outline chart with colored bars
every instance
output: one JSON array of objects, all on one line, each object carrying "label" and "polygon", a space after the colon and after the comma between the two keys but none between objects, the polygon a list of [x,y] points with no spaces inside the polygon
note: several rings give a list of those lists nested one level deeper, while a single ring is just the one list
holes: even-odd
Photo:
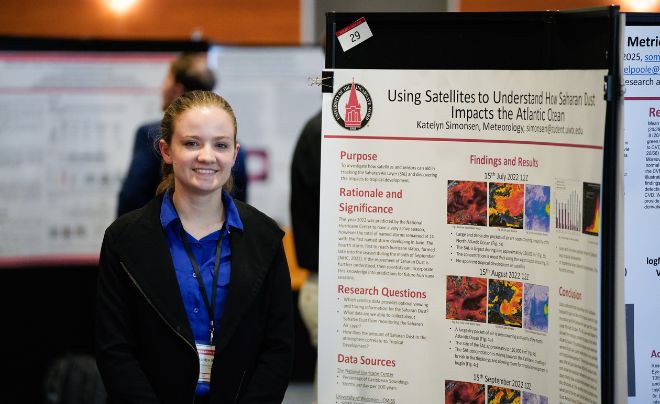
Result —
[{"label": "chart with colored bars", "polygon": [[557,179],[554,191],[555,211],[555,229],[569,230],[591,235],[598,235],[599,231],[600,211],[600,184]]}]

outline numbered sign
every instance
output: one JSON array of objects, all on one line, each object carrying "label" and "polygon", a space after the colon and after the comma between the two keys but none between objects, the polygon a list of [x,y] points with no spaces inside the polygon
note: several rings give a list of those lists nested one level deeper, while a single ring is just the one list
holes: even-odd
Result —
[{"label": "numbered sign", "polygon": [[344,52],[345,52],[373,36],[364,16],[346,27],[336,32],[337,37]]}]

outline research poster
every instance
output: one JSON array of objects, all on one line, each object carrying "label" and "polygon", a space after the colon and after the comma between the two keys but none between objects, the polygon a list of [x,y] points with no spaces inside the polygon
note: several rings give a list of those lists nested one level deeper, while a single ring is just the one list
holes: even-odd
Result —
[{"label": "research poster", "polygon": [[390,403],[535,403],[600,402],[599,359],[599,259],[601,180],[606,107],[603,95],[604,70],[523,71],[447,71],[333,70],[332,89],[323,94],[323,125],[320,253],[319,403],[327,404]]},{"label": "research poster", "polygon": [[660,52],[660,28],[655,26],[626,26],[625,31],[624,60],[624,187],[625,289],[628,354],[628,403],[660,403],[660,324],[656,320],[660,286],[660,246],[657,240],[658,226],[660,222]]},{"label": "research poster", "polygon": [[1,52],[0,57],[0,180],[0,266],[49,265],[79,263],[96,264],[105,228],[115,219],[118,193],[132,154],[135,133],[139,125],[161,118],[160,86],[172,54],[66,52]]}]

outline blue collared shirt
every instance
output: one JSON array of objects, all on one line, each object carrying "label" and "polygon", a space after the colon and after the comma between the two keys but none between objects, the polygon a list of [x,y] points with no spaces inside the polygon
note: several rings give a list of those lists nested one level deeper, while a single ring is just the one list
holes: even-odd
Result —
[{"label": "blue collared shirt", "polygon": [[[171,198],[170,192],[166,192],[162,202],[160,218],[162,227],[165,232],[188,319],[196,342],[210,344],[209,337],[209,314],[204,302],[191,262],[186,252],[182,239],[182,225]],[[222,319],[229,288],[231,269],[231,255],[229,235],[234,229],[243,230],[243,225],[234,202],[228,194],[223,190],[222,199],[226,214],[225,226],[220,230],[214,232],[198,240],[186,232],[183,233],[189,244],[202,276],[206,290],[207,295],[211,300],[212,292],[211,288],[217,244],[223,230],[221,250],[221,255],[217,285],[214,319],[216,339],[220,331],[219,327]],[[196,392],[197,396],[208,394],[209,385],[205,383],[198,383]]]}]

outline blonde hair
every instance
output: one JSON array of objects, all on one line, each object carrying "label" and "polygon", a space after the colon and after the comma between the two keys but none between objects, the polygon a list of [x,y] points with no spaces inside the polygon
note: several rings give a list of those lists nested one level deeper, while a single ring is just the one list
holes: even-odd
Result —
[{"label": "blonde hair", "polygon": [[[170,146],[175,128],[176,122],[180,115],[187,111],[195,108],[208,107],[216,107],[221,109],[228,113],[231,119],[234,130],[234,145],[236,144],[237,122],[233,110],[227,101],[219,95],[210,91],[195,90],[183,94],[172,102],[165,111],[160,126],[160,139]],[[172,166],[163,161],[161,168],[163,178],[156,191],[157,195],[163,194],[167,189],[174,189],[174,176]],[[233,179],[231,174],[229,178],[222,188],[228,192],[233,188]]]}]

